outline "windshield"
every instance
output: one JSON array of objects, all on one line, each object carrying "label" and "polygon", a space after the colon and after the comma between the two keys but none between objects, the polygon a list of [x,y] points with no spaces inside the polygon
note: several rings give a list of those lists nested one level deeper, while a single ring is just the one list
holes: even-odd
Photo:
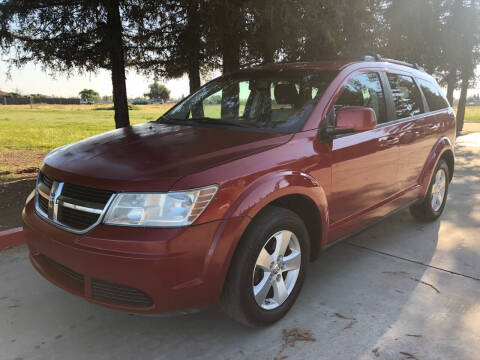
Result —
[{"label": "windshield", "polygon": [[288,133],[301,131],[302,127],[326,88],[338,72],[313,70],[290,70],[276,71],[260,71],[244,72],[228,76],[221,77],[210,82],[173,108],[157,121],[193,126],[204,124],[225,127],[237,127]]}]

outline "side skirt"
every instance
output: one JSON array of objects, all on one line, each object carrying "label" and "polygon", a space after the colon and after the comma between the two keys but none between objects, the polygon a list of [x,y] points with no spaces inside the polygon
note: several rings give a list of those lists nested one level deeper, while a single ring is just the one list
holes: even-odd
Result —
[{"label": "side skirt", "polygon": [[389,217],[409,207],[422,200],[422,197],[420,197],[390,212],[380,219],[374,221],[349,234],[338,239],[328,244],[322,249],[320,253],[321,253],[342,242],[345,240],[357,235],[362,232],[376,225],[384,220]]}]

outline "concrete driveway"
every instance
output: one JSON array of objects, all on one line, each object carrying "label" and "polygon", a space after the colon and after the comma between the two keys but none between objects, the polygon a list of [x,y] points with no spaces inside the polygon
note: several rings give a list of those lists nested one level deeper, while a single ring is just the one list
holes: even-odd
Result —
[{"label": "concrete driveway", "polygon": [[478,133],[461,137],[457,151],[457,167],[445,212],[440,221],[429,224],[417,223],[405,210],[370,229],[330,249],[310,266],[307,280],[297,303],[284,320],[269,328],[252,330],[243,327],[230,320],[214,308],[197,314],[173,317],[148,317],[118,312],[93,305],[56,288],[38,275],[30,266],[25,246],[3,251],[0,255],[0,359],[233,359],[480,359],[480,137]]}]

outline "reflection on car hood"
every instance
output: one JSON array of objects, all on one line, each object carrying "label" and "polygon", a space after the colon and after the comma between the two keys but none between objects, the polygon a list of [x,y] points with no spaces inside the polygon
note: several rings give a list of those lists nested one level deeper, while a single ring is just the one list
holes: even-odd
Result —
[{"label": "reflection on car hood", "polygon": [[115,130],[68,145],[55,150],[46,157],[42,169],[48,175],[56,179],[92,187],[116,190],[145,190],[166,191],[181,177],[285,143],[290,139],[291,135],[253,131],[242,129],[230,129],[214,127],[169,125],[158,123],[148,123]]}]

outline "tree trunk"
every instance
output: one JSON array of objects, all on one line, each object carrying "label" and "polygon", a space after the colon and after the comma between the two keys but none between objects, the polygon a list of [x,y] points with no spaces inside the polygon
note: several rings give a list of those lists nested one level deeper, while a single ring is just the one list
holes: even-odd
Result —
[{"label": "tree trunk", "polygon": [[271,40],[273,36],[273,28],[272,24],[273,20],[273,2],[266,0],[263,4],[263,19],[261,20],[263,23],[261,29],[263,34],[262,39],[262,47],[261,51],[264,63],[274,63],[274,53],[275,51],[274,46]]},{"label": "tree trunk", "polygon": [[[194,58],[189,64],[188,74],[189,76],[190,94],[194,93],[195,91],[199,89],[201,85],[200,80],[200,69],[198,55],[196,58],[196,62]],[[204,117],[204,113],[202,103],[197,103],[192,109],[192,117]]]},{"label": "tree trunk", "polygon": [[[239,111],[239,88],[238,83],[222,90],[221,111],[221,117],[224,119],[234,120],[238,117]],[[228,74],[238,70],[240,65],[240,42],[238,36],[233,36],[230,46],[229,46],[225,38],[223,56],[223,74]]]},{"label": "tree trunk", "polygon": [[466,16],[462,19],[465,23],[465,29],[462,53],[461,54],[463,62],[461,69],[461,77],[462,81],[461,86],[461,91],[457,113],[457,134],[460,134],[463,129],[465,114],[465,110],[467,99],[467,94],[470,80],[475,77],[474,76],[475,63],[473,55],[475,42],[473,29],[477,21],[476,10],[476,1],[470,1],[470,7],[466,9]]},{"label": "tree trunk", "polygon": [[190,94],[191,94],[200,88],[201,84],[200,75],[200,68],[198,59],[197,57],[196,61],[192,61],[192,62],[189,66],[188,77],[189,75]]},{"label": "tree trunk", "polygon": [[463,77],[461,87],[461,92],[459,100],[456,119],[457,123],[457,134],[460,134],[463,129],[465,115],[465,111],[467,99],[467,95],[469,83],[469,79],[465,77],[461,76]]},{"label": "tree trunk", "polygon": [[263,51],[263,55],[264,63],[268,64],[269,63],[273,63],[274,61],[274,52],[272,48],[266,44],[264,45],[266,45]]},{"label": "tree trunk", "polygon": [[449,68],[449,72],[447,76],[447,99],[451,105],[453,105],[453,101],[454,91],[456,87],[457,81],[457,77],[456,79],[457,73],[456,75],[457,71],[453,66]]},{"label": "tree trunk", "polygon": [[231,73],[239,70],[240,66],[240,40],[238,34],[232,34],[232,36],[224,35],[223,62],[223,74]]},{"label": "tree trunk", "polygon": [[109,55],[110,61],[114,103],[115,117],[114,115],[116,128],[126,127],[130,126],[128,108],[128,104],[126,88],[125,63],[124,56],[123,39],[122,37],[123,31],[120,17],[119,0],[107,0],[103,2],[107,12],[107,29],[108,33],[107,38],[107,43],[110,48],[110,53]]},{"label": "tree trunk", "polygon": [[198,6],[196,3],[191,3],[187,8],[187,13],[188,21],[187,30],[190,35],[190,47],[188,63],[188,71],[190,90],[190,94],[191,94],[200,88],[201,84],[200,77],[200,57],[201,32],[199,15]]},{"label": "tree trunk", "polygon": [[224,18],[226,22],[223,31],[222,47],[223,51],[222,57],[223,63],[223,74],[227,74],[239,70],[240,66],[240,48],[242,25],[243,21],[241,5],[236,1],[224,1]]}]

